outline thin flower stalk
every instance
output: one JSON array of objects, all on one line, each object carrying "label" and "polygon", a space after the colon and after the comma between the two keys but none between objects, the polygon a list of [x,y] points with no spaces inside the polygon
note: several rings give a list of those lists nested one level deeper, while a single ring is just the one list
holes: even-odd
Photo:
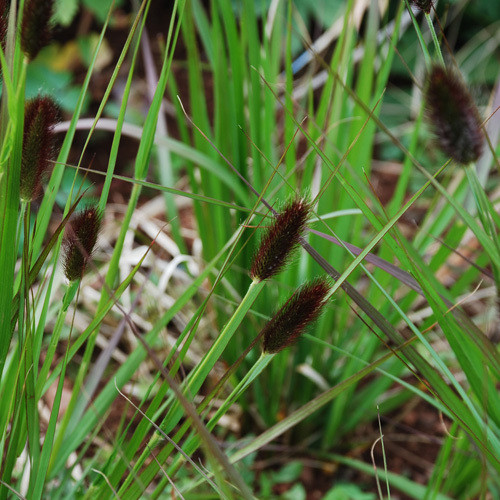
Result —
[{"label": "thin flower stalk", "polygon": [[[208,430],[212,430],[220,419],[240,397],[267,366],[276,354],[292,344],[319,316],[326,302],[326,298],[330,288],[326,279],[318,278],[300,287],[285,303],[266,325],[259,335],[263,339],[261,355],[254,364],[221,405],[207,424]],[[195,434],[191,434],[183,445],[184,452],[189,456],[199,447],[200,443],[199,437]],[[181,457],[179,458],[168,472],[173,473],[175,468],[179,466]]]},{"label": "thin flower stalk", "polygon": [[[202,361],[189,375],[187,381],[187,389],[193,394],[198,392],[202,384],[217,361],[248,310],[254,302],[266,279],[280,271],[285,265],[294,249],[298,246],[299,239],[303,232],[310,212],[310,205],[301,199],[296,199],[289,203],[277,217],[274,223],[264,236],[253,263],[251,274],[253,280],[245,296],[230,320],[226,325],[216,341]],[[175,404],[175,418],[169,413],[161,426],[163,431],[168,433],[182,416],[182,408]]]},{"label": "thin flower stalk", "polygon": [[[260,282],[252,281],[245,295],[234,313],[227,323],[214,343],[198,365],[188,376],[185,383],[185,391],[189,394],[196,394],[199,390],[217,361],[219,360],[225,348],[245,317],[248,311],[255,301],[260,292],[264,286],[266,282]],[[168,434],[177,425],[183,414],[183,410],[179,403],[172,398],[168,401],[172,405],[170,410],[163,421],[160,425],[161,430]],[[163,440],[161,433],[157,432],[154,435],[149,444],[149,448],[153,448],[157,443]],[[148,457],[148,453],[146,448],[145,452],[138,462]]]}]

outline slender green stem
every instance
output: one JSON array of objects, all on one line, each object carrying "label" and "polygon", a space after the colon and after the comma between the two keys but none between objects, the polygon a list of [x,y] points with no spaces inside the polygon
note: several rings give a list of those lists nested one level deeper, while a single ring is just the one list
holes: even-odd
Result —
[{"label": "slender green stem", "polygon": [[[276,354],[262,353],[261,355],[250,369],[219,408],[207,424],[207,430],[212,430],[220,419],[239,398],[267,366]],[[200,437],[196,434],[191,434],[183,446],[185,453],[189,456],[197,450],[200,445]],[[173,474],[176,469],[181,465],[183,456],[179,455],[178,458],[170,468],[168,473]]]},{"label": "slender green stem", "polygon": [[37,400],[41,397],[50,368],[62,330],[68,307],[76,293],[77,292],[80,281],[72,282],[66,291],[63,300],[63,307],[60,311],[55,324],[51,337],[44,363],[37,378],[36,393]]},{"label": "slender green stem", "polygon": [[[193,396],[197,393],[215,364],[221,356],[225,348],[241,323],[260,292],[265,285],[265,281],[252,281],[245,295],[234,313],[225,326],[217,339],[204,357],[200,364],[190,373],[186,380],[185,393]],[[146,459],[150,457],[151,450],[164,440],[162,433],[168,434],[177,425],[183,414],[183,408],[177,401],[171,398],[173,405],[160,426],[161,432],[155,432],[141,456],[137,461],[132,472],[128,477],[118,493],[120,495],[125,492],[138,472],[142,467]],[[148,484],[157,472],[159,466],[169,453],[164,449],[157,456],[157,461],[151,463],[141,476],[144,484]]]},{"label": "slender green stem", "polygon": [[[187,384],[186,391],[194,395],[198,392],[209,373],[217,361],[221,356],[225,348],[234,334],[265,284],[265,282],[252,281],[245,296],[232,316],[210,349],[201,362],[190,374],[187,379]],[[162,430],[167,433],[178,423],[178,417],[171,420],[172,414],[182,415],[182,410],[179,405],[175,405],[161,426]]]},{"label": "slender green stem", "polygon": [[[38,464],[37,472],[34,476],[32,484],[33,488],[33,492],[30,498],[37,500],[42,498],[47,474],[54,460],[56,459],[58,450],[62,443],[60,440],[54,440],[64,384],[66,370],[69,359],[69,353],[71,342],[71,338],[76,310],[76,307],[73,312],[70,332],[63,360],[62,368],[59,377],[48,426],[45,435],[41,454],[41,458]],[[70,286],[65,297],[70,304],[73,294],[77,292],[76,303],[78,302],[79,281],[74,281]],[[64,435],[61,432],[58,437]]]},{"label": "slender green stem", "polygon": [[[473,194],[480,220],[485,231],[490,237],[498,253],[500,254],[500,243],[498,239],[497,230],[493,217],[499,226],[498,215],[492,205],[479,181],[474,164],[469,164],[464,168]],[[500,289],[500,262],[491,255],[492,268],[498,296]]]},{"label": "slender green stem", "polygon": [[432,60],[426,45],[423,35],[421,31],[418,23],[413,13],[409,0],[405,0],[409,14],[410,14],[414,28],[420,44],[427,68],[430,68]]},{"label": "slender green stem", "polygon": [[425,14],[425,17],[432,37],[435,49],[436,54],[441,64],[444,66],[445,64],[440,45],[435,30],[430,14]]},{"label": "slender green stem", "polygon": [[[465,170],[469,184],[473,193],[479,217],[485,231],[490,237],[498,253],[500,254],[500,245],[497,234],[497,228],[494,226],[500,226],[500,219],[495,209],[492,205],[479,181],[474,165],[470,164],[465,167]],[[493,263],[496,267],[500,267],[500,263],[497,259],[493,259]]]}]

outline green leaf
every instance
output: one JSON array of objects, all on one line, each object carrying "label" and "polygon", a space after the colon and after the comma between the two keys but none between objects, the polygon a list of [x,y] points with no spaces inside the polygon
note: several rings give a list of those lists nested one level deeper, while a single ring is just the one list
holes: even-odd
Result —
[{"label": "green leaf", "polygon": [[272,478],[273,482],[277,484],[280,483],[288,483],[296,481],[299,477],[301,473],[303,468],[302,464],[298,461],[294,461],[289,463],[284,466],[277,472],[273,473]]},{"label": "green leaf", "polygon": [[295,484],[292,488],[286,491],[280,498],[284,500],[305,500],[307,495],[303,485],[299,483],[300,484]]},{"label": "green leaf", "polygon": [[[39,57],[29,65],[27,70],[26,91],[26,98],[31,98],[40,94],[43,88],[42,94],[50,96],[54,98],[59,106],[65,111],[73,112],[77,104],[80,91],[78,87],[71,85],[72,79],[72,74],[68,71],[58,71],[51,69],[49,61],[54,55],[57,48],[48,47],[42,51]],[[88,105],[88,97],[84,102],[84,113]]]},{"label": "green leaf", "polygon": [[55,5],[55,10],[52,19],[54,23],[59,24],[66,27],[71,24],[78,10],[78,0],[56,0]]},{"label": "green leaf", "polygon": [[325,28],[329,28],[339,15],[340,11],[345,4],[345,0],[304,0],[301,2],[295,2],[294,6],[298,11],[303,19],[313,18]]},{"label": "green leaf", "polygon": [[377,497],[374,493],[365,493],[361,490],[355,485],[351,484],[340,484],[342,485],[337,485],[328,491],[322,500],[373,500]]},{"label": "green leaf", "polygon": [[[99,21],[103,22],[106,18],[110,8],[113,3],[113,0],[83,0],[84,6],[88,8],[96,16]],[[115,0],[113,8],[115,9],[123,4],[123,0]]]}]

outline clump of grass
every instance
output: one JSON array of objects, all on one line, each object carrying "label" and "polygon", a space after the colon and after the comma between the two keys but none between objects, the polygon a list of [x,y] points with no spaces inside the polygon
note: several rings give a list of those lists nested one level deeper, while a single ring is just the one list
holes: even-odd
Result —
[{"label": "clump of grass", "polygon": [[[395,15],[392,41],[382,49],[378,40],[387,41],[385,19],[373,1],[360,31],[351,5],[339,18],[344,24],[329,62],[316,57],[325,69],[326,86],[311,91],[307,99],[296,98],[292,38],[293,2],[276,2],[273,17],[258,18],[253,1],[244,2],[241,24],[227,0],[212,2],[208,13],[200,1],[176,1],[159,78],[151,77],[156,90],[141,132],[133,177],[118,176],[134,186],[116,238],[109,242],[114,247],[98,304],[84,322],[85,304],[70,315],[97,238],[98,228],[113,180],[120,136],[127,133],[127,105],[149,0],[143,1],[93,125],[97,125],[129,47],[133,50],[100,204],[70,217],[79,199],[69,197],[61,223],[53,234],[47,229],[75,130],[92,71],[91,65],[69,130],[33,227],[30,202],[39,190],[42,167],[35,161],[30,189],[24,186],[23,160],[52,148],[34,143],[21,155],[26,136],[39,139],[46,133],[23,134],[23,117],[28,131],[34,122],[23,102],[25,69],[47,40],[48,21],[41,14],[35,23],[28,9],[51,8],[52,3],[25,1],[26,33],[41,33],[36,45],[22,40],[22,33],[7,38],[17,42],[12,68],[4,66],[3,109],[14,115],[2,123],[1,204],[9,223],[0,220],[2,286],[0,290],[1,329],[10,333],[1,340],[0,396],[9,404],[0,405],[1,479],[26,497],[79,496],[84,486],[87,498],[139,498],[151,492],[152,499],[192,488],[196,480],[187,466],[179,476],[175,473],[201,443],[207,451],[206,473],[197,468],[204,498],[209,485],[220,498],[249,497],[239,480],[228,486],[215,439],[206,435],[193,413],[197,409],[211,431],[239,397],[263,434],[237,443],[239,451],[227,458],[235,462],[287,433],[289,442],[299,442],[305,452],[342,462],[330,453],[334,445],[345,438],[375,415],[376,402],[383,401],[381,412],[402,408],[411,396],[425,399],[459,428],[460,454],[474,465],[455,469],[467,471],[468,491],[455,493],[452,481],[441,482],[455,443],[454,427],[430,486],[410,484],[414,498],[464,494],[472,496],[486,466],[499,470],[498,355],[481,330],[456,308],[457,297],[478,281],[479,269],[472,267],[448,290],[436,277],[452,253],[444,247],[424,260],[420,246],[399,231],[398,218],[431,187],[430,181],[407,198],[419,140],[419,127],[410,127],[410,149],[406,151],[379,104],[392,68],[391,58],[401,39],[403,3]],[[184,234],[174,197],[191,198],[203,249],[197,271],[186,272],[182,250],[174,258],[171,240],[158,268],[153,261],[139,288],[133,281],[142,264],[141,259],[122,276],[130,242],[145,235],[135,222],[143,187],[168,194],[166,218],[173,226],[157,239],[172,238],[180,249],[185,248]],[[184,143],[165,136],[167,128],[158,127],[167,84],[175,96],[174,47],[179,31],[185,40],[187,67],[193,120],[210,141],[190,132],[179,109],[177,126]],[[496,239],[498,220],[493,210],[483,232],[472,216],[457,223],[454,210],[461,198],[431,179],[449,198],[442,212],[428,213],[440,221],[430,231],[454,248],[469,227],[489,249],[478,255],[485,267],[490,256],[500,262]],[[241,243],[261,206],[252,206],[245,185],[228,174],[219,151],[270,200],[294,196],[279,212],[265,233],[253,258]],[[445,144],[461,143],[455,156],[444,149],[457,163],[476,160],[481,151],[470,131],[461,139],[456,123],[463,119],[451,102],[470,109],[472,101],[450,90],[446,75],[432,85],[450,94],[447,100],[427,94],[427,101],[451,124]],[[387,156],[384,134],[388,134],[404,166],[393,207],[384,207],[372,190],[370,166],[382,151]],[[97,457],[86,452],[96,435],[102,441],[101,427],[117,396],[117,389],[133,385],[141,399],[141,420],[124,418]],[[431,305],[421,320],[411,320],[416,298],[397,282],[404,273],[369,272],[361,260],[380,251],[379,263],[396,259],[412,273],[413,289]],[[141,314],[141,298],[153,288],[161,272],[182,284],[156,295],[159,315]],[[113,307],[122,312],[122,322],[96,362],[94,348],[104,329],[99,328]],[[307,280],[318,273],[316,262],[337,281],[334,289],[349,296],[322,313],[331,289],[326,279]],[[141,343],[113,364],[112,355],[126,324]],[[284,77],[286,117],[283,121],[275,108],[281,101],[265,89]],[[57,386],[49,422],[41,425],[38,407],[53,386]],[[321,185],[316,218],[310,222],[311,204],[300,195]],[[157,161],[169,170],[158,185],[151,181],[149,166]],[[61,231],[68,221],[63,241],[65,281],[57,279]],[[308,224],[323,223],[333,235],[331,240],[305,230]],[[452,349],[444,357],[434,349],[433,342],[444,333]],[[258,333],[278,297],[296,290]],[[213,109],[207,106],[204,91],[206,75],[213,76]],[[318,316],[313,335],[304,336],[299,349],[287,349]],[[302,254],[299,265],[288,266],[300,242],[314,259]],[[174,188],[185,170],[191,186],[186,192]],[[483,186],[474,186],[485,210],[491,210]],[[69,377],[73,388],[70,402],[65,404],[61,395]],[[147,360],[155,360],[145,390],[141,391]],[[216,367],[237,358],[219,381]],[[10,243],[17,222],[19,243],[12,251]],[[239,134],[238,125],[250,132],[251,146]],[[430,1],[416,3],[428,15],[433,7]],[[78,354],[78,374],[66,369]],[[394,474],[390,481],[407,486],[409,481]],[[38,130],[51,131],[41,114]],[[82,452],[68,469],[68,460],[77,449]],[[217,387],[196,407],[198,401],[213,384]],[[78,483],[71,473],[83,466]],[[362,467],[352,455],[347,464]],[[431,200],[441,204],[441,190]],[[363,52],[359,65],[352,54]],[[154,155],[157,146],[169,155]],[[358,249],[356,260],[346,249]],[[479,118],[464,123],[478,127]],[[358,304],[354,315],[349,298]],[[23,202],[19,211],[19,183]],[[240,215],[251,214],[242,225]],[[24,448],[29,459],[18,457]]]}]

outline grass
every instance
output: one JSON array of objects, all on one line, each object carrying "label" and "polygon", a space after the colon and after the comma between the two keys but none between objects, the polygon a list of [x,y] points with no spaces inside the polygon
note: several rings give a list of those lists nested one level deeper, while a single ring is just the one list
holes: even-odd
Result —
[{"label": "grass", "polygon": [[[439,150],[428,115],[425,76],[435,63],[453,67],[466,81],[492,74],[494,39],[486,26],[473,40],[454,45],[461,6],[444,15],[444,1],[424,15],[404,1],[385,6],[346,0],[320,38],[309,33],[293,1],[273,1],[263,10],[251,0],[210,2],[175,0],[160,44],[145,29],[158,6],[147,0],[135,4],[127,37],[91,121],[84,117],[84,108],[116,10],[108,10],[71,118],[53,129],[65,135],[42,193],[34,202],[19,202],[28,59],[23,53],[20,36],[25,1],[10,7],[0,59],[3,79],[0,130],[0,273],[0,457],[0,498],[303,498],[316,487],[323,498],[334,498],[344,482],[350,498],[395,496],[399,491],[412,498],[485,498],[499,494],[500,448],[500,359],[495,334],[498,321],[499,218],[497,213],[498,119],[494,103],[480,107],[486,139],[481,156],[464,166]],[[329,276],[331,287],[324,313],[296,345],[275,354],[261,354],[259,333],[280,304],[302,284],[318,275]],[[252,280],[250,270],[260,237],[287,201],[298,196],[310,199],[313,212],[294,259],[282,272],[264,281]],[[104,213],[103,228],[87,274],[68,283],[62,270],[63,238],[76,214],[93,203]],[[426,411],[433,417],[423,482],[416,466],[427,445],[414,445],[404,419]],[[100,132],[108,135],[107,166],[97,189],[85,189],[87,175],[99,180],[88,154]],[[132,123],[133,96],[141,79],[139,60],[144,65],[149,95],[141,123]],[[335,466],[334,476],[322,473],[316,485],[306,484],[302,470]],[[70,164],[78,127],[88,131],[76,165]],[[482,82],[483,102],[495,102],[497,79]],[[65,174],[73,177],[65,206],[57,205]],[[137,153],[123,166],[123,147],[133,137]],[[131,188],[120,205],[114,196],[117,185]],[[309,54],[306,67],[296,70],[301,53]],[[411,451],[398,457],[397,439]],[[390,193],[376,185],[392,179]],[[481,54],[475,67],[469,53]],[[120,82],[122,99],[113,103]]]}]

